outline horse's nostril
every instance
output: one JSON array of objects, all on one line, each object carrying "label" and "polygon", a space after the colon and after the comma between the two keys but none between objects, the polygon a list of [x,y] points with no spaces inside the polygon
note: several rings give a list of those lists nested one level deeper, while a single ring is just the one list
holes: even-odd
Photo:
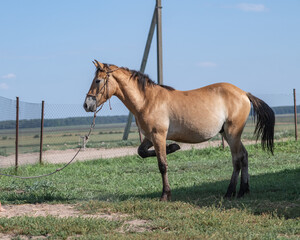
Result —
[{"label": "horse's nostril", "polygon": [[87,105],[88,104],[84,103],[84,108],[87,109]]}]

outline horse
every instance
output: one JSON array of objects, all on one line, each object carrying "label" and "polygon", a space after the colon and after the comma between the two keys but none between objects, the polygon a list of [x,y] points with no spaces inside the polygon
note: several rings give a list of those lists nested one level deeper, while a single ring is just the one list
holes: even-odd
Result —
[{"label": "horse", "polygon": [[[168,86],[155,84],[146,74],[123,67],[119,67],[115,65],[102,63],[95,60],[93,62],[96,68],[95,76],[84,102],[84,109],[88,112],[94,112],[114,95],[119,98],[135,117],[137,125],[144,136],[142,143],[138,148],[138,154],[143,158],[157,156],[159,170],[161,174],[163,187],[160,201],[166,201],[171,200],[171,191],[168,179],[168,172],[167,155],[180,149],[177,143],[167,145],[166,140],[185,143],[198,143],[207,141],[219,133],[223,136],[230,148],[232,157],[233,171],[227,191],[224,198],[235,198],[238,179],[241,170],[241,180],[240,187],[237,197],[241,197],[250,192],[248,168],[248,153],[241,141],[241,136],[252,106],[256,123],[254,132],[257,141],[261,137],[261,146],[273,154],[274,144],[274,134],[275,116],[273,110],[262,100],[229,83],[217,83],[189,91],[180,91]],[[149,150],[153,145],[155,150]]]}]

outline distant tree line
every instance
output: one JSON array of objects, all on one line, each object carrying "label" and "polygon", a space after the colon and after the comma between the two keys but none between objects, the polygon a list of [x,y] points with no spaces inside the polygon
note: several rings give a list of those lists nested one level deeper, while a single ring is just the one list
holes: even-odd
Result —
[{"label": "distant tree line", "polygon": [[[93,117],[73,117],[69,118],[46,119],[44,121],[44,127],[60,127],[67,126],[86,125],[90,125],[92,122]],[[128,118],[128,116],[124,115],[121,115],[117,116],[101,116],[96,118],[96,124],[100,124],[121,123],[126,123]],[[33,119],[29,120],[20,120],[19,123],[19,128],[35,128],[40,127],[41,123],[41,119]],[[8,120],[10,121],[0,121],[0,129],[14,129],[16,126],[16,121],[12,120]]]},{"label": "distant tree line", "polygon": [[[280,106],[278,107],[274,107],[272,108],[276,115],[277,114],[294,114],[294,106]],[[299,113],[300,115],[300,105],[298,105],[297,108],[297,113]]]},{"label": "distant tree line", "polygon": [[[92,117],[73,117],[69,118],[46,119],[44,119],[44,127],[60,127],[67,126],[86,125],[90,125],[92,121]],[[102,116],[96,118],[96,124],[100,124],[121,123],[126,123],[128,116],[126,115],[119,115],[117,116]],[[40,127],[41,121],[40,119],[34,119],[30,120],[19,120],[19,128],[33,128]],[[294,106],[281,106],[279,107],[273,107],[275,114],[294,114]],[[0,129],[13,129],[16,127],[16,123],[13,119],[8,121],[0,121]],[[297,113],[300,113],[300,104],[297,108]]]}]

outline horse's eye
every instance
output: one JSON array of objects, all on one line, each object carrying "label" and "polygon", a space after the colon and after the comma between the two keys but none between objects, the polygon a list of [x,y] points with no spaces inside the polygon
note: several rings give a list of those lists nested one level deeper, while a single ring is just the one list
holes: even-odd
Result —
[{"label": "horse's eye", "polygon": [[101,80],[100,79],[96,79],[96,82],[97,84],[100,83]]}]

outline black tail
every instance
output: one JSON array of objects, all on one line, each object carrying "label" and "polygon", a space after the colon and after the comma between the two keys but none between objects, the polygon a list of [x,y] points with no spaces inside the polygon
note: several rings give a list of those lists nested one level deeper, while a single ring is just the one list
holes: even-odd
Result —
[{"label": "black tail", "polygon": [[265,102],[249,93],[247,93],[247,95],[249,99],[252,103],[254,111],[254,119],[257,123],[255,128],[254,135],[256,135],[256,139],[257,141],[259,137],[261,137],[261,141],[262,147],[264,150],[267,146],[267,148],[273,155],[274,145],[274,131],[275,119],[275,115],[273,111]]}]

